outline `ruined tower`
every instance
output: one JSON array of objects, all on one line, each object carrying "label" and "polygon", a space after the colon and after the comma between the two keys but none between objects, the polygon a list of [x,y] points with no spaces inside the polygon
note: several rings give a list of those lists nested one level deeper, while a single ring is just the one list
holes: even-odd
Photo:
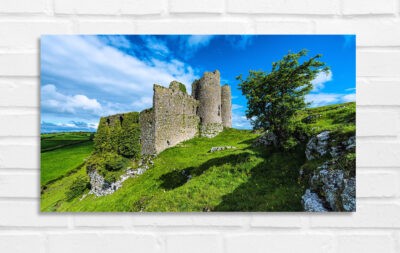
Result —
[{"label": "ruined tower", "polygon": [[199,105],[197,113],[200,119],[200,135],[207,137],[214,137],[223,130],[221,113],[221,95],[220,76],[220,72],[217,70],[213,72],[205,72],[201,79],[195,81],[192,85],[192,95],[195,99],[199,101]]},{"label": "ruined tower", "polygon": [[232,126],[232,111],[231,94],[231,90],[229,85],[225,84],[225,85],[221,87],[221,111],[222,123],[223,127],[226,127],[231,128]]},{"label": "ruined tower", "polygon": [[141,135],[142,154],[156,154],[183,141],[190,139],[196,136],[198,132],[199,119],[196,113],[198,102],[192,97],[181,90],[180,86],[183,85],[176,81],[173,81],[168,88],[158,85],[154,85],[153,102],[153,108],[145,110],[140,113]]}]

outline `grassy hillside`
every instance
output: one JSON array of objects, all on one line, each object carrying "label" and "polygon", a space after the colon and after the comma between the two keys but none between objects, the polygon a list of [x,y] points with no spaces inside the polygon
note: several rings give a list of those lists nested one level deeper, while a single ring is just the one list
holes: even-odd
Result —
[{"label": "grassy hillside", "polygon": [[42,186],[47,184],[52,181],[56,180],[76,170],[84,164],[86,158],[92,153],[93,147],[93,142],[89,140],[90,133],[81,134],[73,133],[61,133],[57,134],[51,134],[48,139],[46,135],[42,135],[41,144],[49,146],[48,140],[56,142],[51,151],[44,151],[40,154],[41,172],[40,182]]},{"label": "grassy hillside", "polygon": [[84,142],[90,141],[92,133],[86,132],[68,132],[66,133],[56,133],[42,134],[41,137],[41,152],[44,152],[53,150],[64,147],[66,146]]},{"label": "grassy hillside", "polygon": [[[259,135],[247,130],[226,129],[215,138],[196,138],[182,143],[175,147],[165,150],[154,159],[154,166],[148,170],[142,175],[128,179],[123,183],[123,187],[110,195],[99,197],[89,195],[82,199],[79,197],[67,202],[65,195],[74,180],[79,177],[87,179],[86,170],[83,166],[76,173],[63,177],[51,184],[42,192],[41,205],[41,211],[81,212],[90,211],[98,211],[109,212],[113,211],[126,212],[152,211],[156,212],[165,211],[273,211],[302,211],[301,197],[307,186],[305,182],[299,179],[299,169],[307,167],[310,171],[322,161],[307,161],[304,152],[306,141],[291,152],[281,152],[271,148],[259,147],[252,145]],[[355,133],[355,103],[343,104],[310,109],[298,115],[296,127],[299,138],[307,138],[324,130],[330,130],[339,140]],[[210,149],[217,146],[233,146],[237,148],[210,153]],[[63,151],[64,160],[71,155]]]}]

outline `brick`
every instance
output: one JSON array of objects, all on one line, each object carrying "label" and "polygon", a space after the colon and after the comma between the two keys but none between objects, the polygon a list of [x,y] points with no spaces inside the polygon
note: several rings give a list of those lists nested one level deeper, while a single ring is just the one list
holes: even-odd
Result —
[{"label": "brick", "polygon": [[159,14],[163,11],[164,7],[164,0],[159,0],[151,1],[141,0],[135,1],[121,0],[107,1],[89,0],[84,2],[77,0],[66,1],[60,0],[55,0],[55,12],[61,14],[86,14],[95,15],[104,14],[109,15],[132,14],[142,15],[147,14]]},{"label": "brick", "polygon": [[267,215],[263,214],[258,214],[256,213],[252,215],[250,226],[255,227],[261,227],[278,228],[283,227],[296,228],[300,228],[302,225],[302,219],[304,216],[300,214],[293,215],[288,213],[271,213]]},{"label": "brick", "polygon": [[265,0],[257,0],[250,3],[245,0],[227,0],[227,11],[233,13],[247,13],[286,14],[313,14],[317,15],[330,14],[339,14],[339,2],[336,0],[328,1],[330,0],[311,0],[303,1],[289,0],[282,2],[283,1]]},{"label": "brick", "polygon": [[[0,41],[0,47],[10,48],[14,48],[33,49],[39,52],[39,41],[40,35],[47,34],[66,34],[72,32],[72,23],[68,21],[59,21],[55,22],[50,20],[46,21],[33,21],[29,20],[27,21],[6,21],[0,22],[0,37],[2,38]],[[14,33],[9,33],[11,29]]]},{"label": "brick", "polygon": [[373,252],[383,252],[388,253],[395,252],[395,242],[390,234],[380,235],[382,234],[362,234],[364,235],[356,234],[347,234],[343,235],[337,236],[337,252],[343,253],[366,252],[364,253]]},{"label": "brick", "polygon": [[252,25],[246,21],[205,21],[204,19],[196,21],[191,20],[183,21],[173,21],[169,20],[161,21],[136,21],[135,23],[137,27],[137,33],[142,34],[193,34],[193,31],[196,31],[196,34],[222,34],[245,33],[251,33],[253,30]]},{"label": "brick", "polygon": [[170,235],[166,236],[166,244],[165,248],[167,253],[178,253],[183,252],[181,253],[192,252],[194,253],[199,252],[199,253],[206,252],[223,252],[222,245],[217,234],[212,235],[208,234],[194,234],[190,235],[184,234],[179,234],[175,235]]},{"label": "brick", "polygon": [[396,173],[382,172],[365,172],[360,168],[357,172],[357,197],[393,197],[397,195],[398,189],[398,181],[399,177]]},{"label": "brick", "polygon": [[148,215],[136,214],[132,217],[133,226],[146,226],[169,227],[177,227],[175,226],[184,227],[197,226],[208,227],[212,226],[237,227],[242,226],[249,223],[249,217],[246,215],[241,215],[236,213],[229,216],[218,214],[209,215],[203,214],[198,214],[194,213],[190,215],[186,215],[178,216],[175,214],[168,214],[166,213],[162,216],[157,215],[148,213]]},{"label": "brick", "polygon": [[318,228],[400,228],[400,217],[398,214],[400,211],[400,205],[396,204],[387,203],[363,203],[359,198],[357,201],[357,211],[353,213],[331,213],[322,215],[320,214],[310,216],[310,223],[311,227]]},{"label": "brick", "polygon": [[300,252],[316,253],[325,252],[333,252],[333,239],[331,235],[317,234],[284,234],[280,233],[268,234],[258,234],[247,233],[243,234],[228,235],[225,240],[226,252],[249,252],[249,248],[252,253],[275,252],[273,253]]},{"label": "brick", "polygon": [[224,1],[222,0],[201,0],[197,1],[175,0],[169,0],[169,9],[170,13],[222,13],[224,10]]},{"label": "brick", "polygon": [[39,107],[39,88],[38,80],[27,80],[29,81],[23,80],[22,81],[16,80],[0,80],[0,106],[25,107]]},{"label": "brick", "polygon": [[31,13],[44,13],[46,8],[46,0],[3,0],[1,1],[0,2],[0,13],[22,13],[26,14]]},{"label": "brick", "polygon": [[135,25],[130,21],[115,21],[111,20],[107,21],[91,21],[87,20],[89,21],[78,21],[78,29],[80,33],[91,34],[131,34],[135,33]]},{"label": "brick", "polygon": [[12,53],[8,54],[2,53],[0,55],[0,66],[2,66],[0,69],[0,76],[39,76],[39,58],[37,54],[31,53]]},{"label": "brick", "polygon": [[68,217],[64,215],[59,215],[41,214],[39,211],[39,200],[29,201],[20,201],[0,201],[0,227],[11,227],[15,228],[20,227],[67,227],[68,223]]},{"label": "brick", "polygon": [[[356,18],[354,19],[315,19],[316,34],[356,34],[356,42],[358,46],[400,46],[400,20],[393,18],[386,18],[364,19]],[[351,2],[350,0],[345,2]]]},{"label": "brick", "polygon": [[166,0],[154,0],[150,1],[146,0],[137,0],[133,1],[129,0],[122,0],[122,8],[121,10],[122,14],[144,15],[149,15],[160,14],[164,12],[166,4]]},{"label": "brick", "polygon": [[221,227],[240,227],[245,226],[249,224],[250,218],[249,216],[245,214],[233,213],[229,215],[225,214],[216,214],[210,215],[200,213],[202,214],[197,214],[191,215],[192,219],[192,225],[195,226],[212,227],[210,226]]},{"label": "brick", "polygon": [[39,195],[39,171],[36,173],[31,173],[9,174],[4,173],[0,174],[0,197],[14,197],[37,198]]},{"label": "brick", "polygon": [[160,252],[160,248],[155,237],[151,235],[147,235],[130,233],[62,233],[58,234],[48,234],[48,253],[93,252],[101,253],[112,252],[117,252],[122,253],[127,252]]},{"label": "brick", "polygon": [[397,136],[398,118],[399,114],[397,112],[391,111],[375,110],[377,111],[362,111],[358,110],[356,120],[357,132],[357,136]]},{"label": "brick", "polygon": [[364,14],[394,14],[396,11],[395,4],[395,0],[382,0],[378,2],[374,0],[354,0],[350,1],[343,1],[342,4],[342,10],[343,14],[351,15]]},{"label": "brick", "polygon": [[20,233],[16,234],[0,234],[0,248],[2,252],[13,253],[24,253],[29,252],[42,253],[46,252],[45,249],[45,239],[43,236],[35,234],[25,234]]},{"label": "brick", "polygon": [[358,139],[357,140],[357,144],[356,151],[357,155],[356,162],[358,167],[396,167],[400,166],[400,143],[394,143],[372,142],[364,142]]},{"label": "brick", "polygon": [[[27,145],[0,145],[0,168],[11,168],[32,169],[39,169],[39,146]],[[37,141],[39,144],[39,137]]]},{"label": "brick", "polygon": [[0,136],[39,136],[39,114],[28,114],[4,115],[0,114],[0,121],[8,123],[6,124],[0,124]]},{"label": "brick", "polygon": [[357,55],[357,77],[400,77],[400,65],[396,63],[400,62],[400,51],[384,50],[374,50],[364,51],[358,50]]},{"label": "brick", "polygon": [[73,222],[74,226],[79,227],[126,227],[131,226],[131,216],[133,215],[127,214],[119,214],[115,215],[105,214],[87,213],[89,214],[84,214],[74,215],[73,218]]},{"label": "brick", "polygon": [[400,99],[398,99],[398,95],[396,95],[400,93],[400,81],[396,82],[392,81],[374,81],[370,83],[369,82],[361,85],[358,85],[357,90],[357,105],[386,105],[390,106],[391,105],[396,106],[400,105]]},{"label": "brick", "polygon": [[80,14],[108,14],[112,15],[119,14],[121,9],[121,0],[109,1],[88,0],[84,2],[77,0],[64,1],[62,0],[55,0],[54,5],[55,13],[62,14],[75,14],[73,13]]},{"label": "brick", "polygon": [[266,21],[256,21],[255,24],[255,28],[257,33],[262,34],[283,34],[294,33],[299,34],[304,33],[308,34],[313,32],[313,23],[309,21],[286,21],[282,20],[278,21],[264,20]]}]

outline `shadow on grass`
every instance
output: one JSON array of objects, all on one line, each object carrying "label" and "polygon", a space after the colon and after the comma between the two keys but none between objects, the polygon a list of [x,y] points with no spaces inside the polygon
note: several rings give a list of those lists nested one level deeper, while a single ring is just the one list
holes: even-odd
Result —
[{"label": "shadow on grass", "polygon": [[228,164],[232,166],[242,163],[248,162],[252,154],[249,152],[244,152],[239,154],[234,154],[216,158],[213,158],[205,162],[197,167],[189,167],[182,170],[175,170],[171,172],[165,174],[160,177],[160,180],[162,180],[161,187],[167,190],[171,190],[183,185],[187,182],[189,178],[193,178],[202,174],[211,167],[216,166],[216,167]]},{"label": "shadow on grass", "polygon": [[298,176],[299,167],[305,162],[304,153],[300,150],[289,152],[279,152],[270,150],[270,152],[265,156],[265,160],[251,169],[249,180],[238,187],[232,192],[222,197],[221,203],[210,211],[302,211],[301,196],[304,192],[304,188],[298,181]]}]

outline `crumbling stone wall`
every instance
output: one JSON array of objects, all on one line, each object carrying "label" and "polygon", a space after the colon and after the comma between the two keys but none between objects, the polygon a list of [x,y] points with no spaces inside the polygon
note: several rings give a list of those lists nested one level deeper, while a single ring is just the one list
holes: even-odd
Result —
[{"label": "crumbling stone wall", "polygon": [[221,113],[221,95],[220,76],[220,72],[217,70],[213,72],[205,72],[203,76],[200,80],[196,80],[192,85],[192,95],[195,99],[199,101],[199,107],[197,113],[200,119],[200,132],[201,136],[212,137],[216,135],[223,130]]},{"label": "crumbling stone wall", "polygon": [[226,84],[227,85],[222,86],[221,89],[221,109],[222,125],[225,127],[231,128],[232,126],[232,108],[231,95],[231,91],[230,86]]},{"label": "crumbling stone wall", "polygon": [[[198,134],[199,118],[196,114],[198,103],[194,98],[182,91],[178,82],[172,82],[169,89],[158,85],[154,85],[153,108],[153,113],[150,117],[147,113],[141,120],[144,125],[142,128],[143,138],[147,138],[147,134],[151,136],[150,140],[144,140],[143,144],[147,146],[142,148],[142,154],[149,154],[158,153],[183,141],[193,138]],[[152,128],[145,129],[151,120],[153,121]],[[152,142],[154,148],[150,147]]]},{"label": "crumbling stone wall", "polygon": [[[153,102],[153,107],[145,110],[139,113],[119,114],[102,118],[99,125],[104,125],[108,127],[112,127],[110,133],[115,132],[113,128],[131,123],[140,126],[140,137],[134,137],[140,139],[141,153],[143,155],[157,154],[166,149],[172,147],[181,142],[192,138],[199,134],[204,137],[214,137],[223,130],[223,126],[227,127],[231,127],[232,122],[231,107],[231,91],[229,85],[220,86],[220,72],[217,70],[213,72],[205,72],[203,77],[192,84],[192,96],[188,95],[183,84],[176,81],[171,82],[169,88],[158,85],[154,85]],[[131,134],[123,129],[122,133]]]},{"label": "crumbling stone wall", "polygon": [[151,109],[142,110],[144,111],[140,112],[139,121],[141,129],[141,135],[140,139],[142,150],[141,148],[141,153],[144,154],[154,154],[156,153],[155,144],[155,117],[153,108],[149,108]]}]

